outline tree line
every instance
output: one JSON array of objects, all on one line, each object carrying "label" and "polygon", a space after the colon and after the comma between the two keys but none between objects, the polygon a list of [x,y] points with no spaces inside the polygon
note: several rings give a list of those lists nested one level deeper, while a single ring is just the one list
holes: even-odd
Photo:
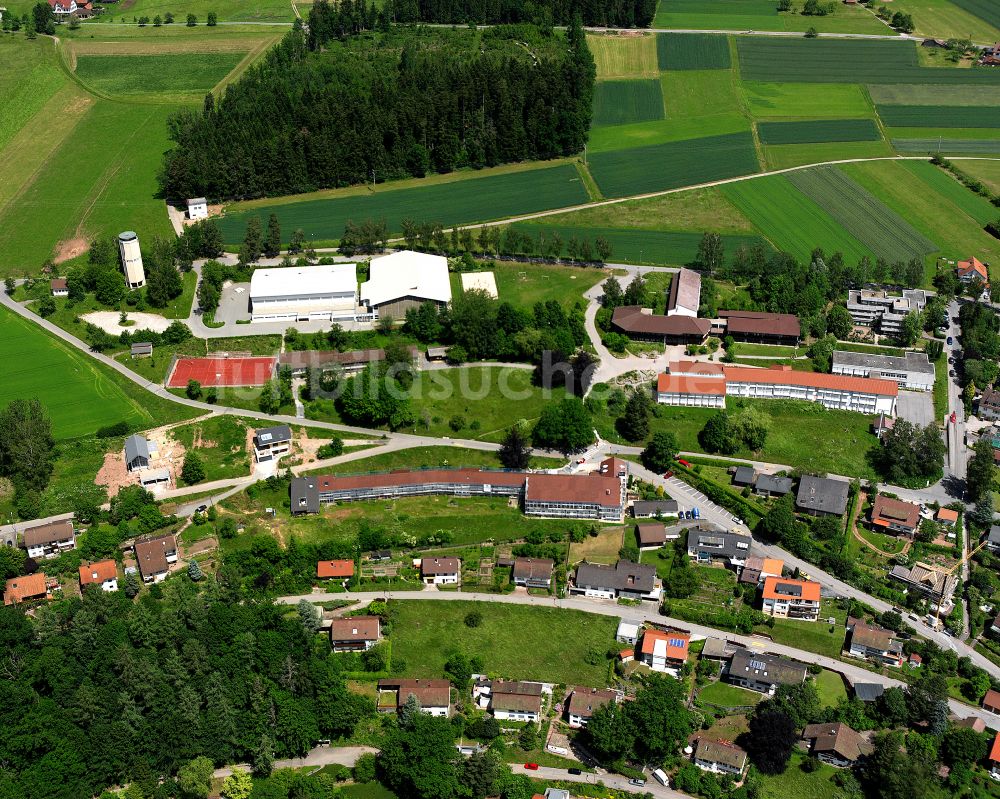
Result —
[{"label": "tree line", "polygon": [[480,32],[396,29],[326,43],[309,40],[301,30],[293,30],[256,66],[230,87],[218,103],[209,95],[201,111],[186,110],[169,120],[169,135],[176,146],[166,154],[159,182],[167,197],[245,198],[301,192],[473,167],[569,155],[582,149],[588,134],[595,69],[582,29],[575,24],[564,34],[522,25],[502,26]]},{"label": "tree line", "polygon": [[539,2],[524,0],[407,0],[392,0],[386,6],[395,21],[402,22],[501,24],[527,22],[546,27],[553,25],[569,25],[578,14],[584,25],[602,27],[648,27],[652,22],[657,6],[656,0],[543,0]]}]

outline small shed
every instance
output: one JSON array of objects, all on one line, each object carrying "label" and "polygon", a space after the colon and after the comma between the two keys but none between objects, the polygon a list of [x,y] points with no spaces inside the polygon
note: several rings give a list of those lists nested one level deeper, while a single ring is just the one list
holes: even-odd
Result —
[{"label": "small shed", "polygon": [[203,197],[198,198],[192,198],[187,200],[187,215],[190,220],[196,220],[208,217],[208,212],[207,199]]},{"label": "small shed", "polygon": [[50,281],[50,289],[52,297],[68,297],[68,283],[66,278],[57,278]]},{"label": "small shed", "polygon": [[438,361],[444,360],[447,356],[447,347],[429,347],[427,350],[427,359],[433,361],[437,360]]},{"label": "small shed", "polygon": [[150,342],[136,342],[131,344],[130,350],[130,354],[132,358],[151,356],[153,351],[153,344]]}]

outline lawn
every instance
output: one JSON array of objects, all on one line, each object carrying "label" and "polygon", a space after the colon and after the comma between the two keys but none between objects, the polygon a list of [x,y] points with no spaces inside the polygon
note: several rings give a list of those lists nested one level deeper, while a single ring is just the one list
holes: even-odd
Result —
[{"label": "lawn", "polygon": [[[788,619],[775,619],[774,628],[759,627],[758,631],[770,636],[776,643],[794,647],[837,659],[843,647],[844,637],[844,625],[846,614],[834,601],[823,600],[819,621],[812,622]],[[833,626],[826,622],[827,617],[833,617],[837,620]]]},{"label": "lawn", "polygon": [[50,99],[67,84],[66,76],[59,68],[53,53],[53,48],[45,41],[24,41],[22,37],[2,36],[0,40],[0,62],[5,66],[0,72],[0,104],[4,109],[4,114],[0,119],[0,152],[7,145],[33,116],[41,111]]},{"label": "lawn", "polygon": [[[603,527],[598,530],[598,536],[588,535],[581,543],[570,543],[569,562],[573,564],[586,560],[593,563],[614,564],[618,561],[618,554],[623,544],[623,527]],[[624,535],[628,536],[630,542],[634,540],[634,525],[627,525],[624,529]]]},{"label": "lawn", "polygon": [[806,261],[814,248],[821,247],[828,253],[841,252],[848,263],[855,263],[870,252],[862,243],[844,229],[817,203],[798,190],[790,181],[788,175],[774,175],[735,183],[722,187],[721,192],[779,249]]},{"label": "lawn", "polygon": [[369,783],[360,783],[344,785],[339,787],[339,795],[345,799],[398,799],[397,795],[387,788],[379,783],[375,782]]},{"label": "lawn", "polygon": [[247,476],[250,472],[250,457],[247,450],[247,421],[230,415],[212,416],[212,417],[187,425],[175,428],[171,431],[171,435],[184,446],[187,452],[196,452],[203,462],[205,469],[205,481]]},{"label": "lawn", "polygon": [[264,200],[229,206],[220,224],[226,242],[242,241],[249,216],[259,216],[266,219],[271,212],[276,213],[283,230],[304,229],[307,240],[317,243],[338,240],[348,220],[384,219],[391,233],[401,233],[402,220],[409,218],[421,222],[439,222],[445,226],[468,224],[585,203],[589,197],[576,169],[571,163],[554,165],[533,164],[480,172],[463,171],[424,180],[405,181],[405,189],[386,183],[373,192],[367,187],[316,193],[322,197],[304,195],[278,200]]},{"label": "lawn", "polygon": [[664,119],[663,99],[659,79],[643,79],[610,80],[598,81],[595,86],[593,105],[593,125],[618,125]]},{"label": "lawn", "polygon": [[831,14],[821,17],[777,12],[776,3],[771,0],[717,0],[707,3],[702,0],[661,0],[653,24],[657,28],[697,29],[747,31],[804,31],[811,26],[822,32],[863,33],[886,35],[892,31],[860,7],[835,4]]},{"label": "lawn", "polygon": [[[456,468],[502,468],[494,451],[476,450],[452,446],[422,446],[376,454],[366,458],[354,460],[316,470],[309,473],[336,474],[349,474],[367,472],[390,471],[400,469],[433,468],[447,467]],[[565,465],[566,460],[534,456],[530,464],[531,468],[558,468]]]},{"label": "lawn", "polygon": [[[504,677],[597,687],[607,684],[608,668],[604,655],[614,644],[618,619],[569,610],[458,601],[401,600],[393,603],[395,618],[392,631],[393,657],[405,660],[404,676],[431,678],[444,676],[444,664],[451,653],[458,652],[481,657],[488,673]],[[474,629],[465,625],[462,620],[473,609],[483,614],[482,624]],[[587,663],[590,652],[601,652],[600,661],[595,665]]]},{"label": "lawn", "polygon": [[735,133],[634,148],[627,150],[596,153],[589,158],[591,172],[606,197],[619,197],[703,183],[739,175],[750,174],[759,170],[752,138],[749,133]]},{"label": "lawn", "polygon": [[[911,161],[904,164],[905,168],[918,176],[932,191],[946,198],[979,224],[983,226],[998,219],[998,209],[987,199],[967,188],[948,172],[929,162]],[[972,162],[961,162],[959,168],[965,171],[967,166],[982,163],[988,164],[991,162]]]},{"label": "lawn", "polygon": [[667,117],[678,122],[706,118],[739,119],[748,124],[744,114],[743,103],[734,74],[729,70],[681,70],[664,72],[661,79]]},{"label": "lawn", "polygon": [[[583,301],[583,294],[597,283],[607,279],[607,274],[599,269],[506,262],[498,261],[492,263],[489,269],[494,275],[500,300],[531,310],[536,302],[557,301],[565,307],[570,307],[578,301]],[[450,274],[453,296],[461,291],[461,273]],[[601,231],[581,231],[582,236],[593,242]],[[525,231],[533,234],[539,232],[532,226],[524,226]],[[564,236],[564,244],[570,237]]]},{"label": "lawn", "polygon": [[729,69],[731,65],[728,37],[719,35],[703,34],[681,34],[669,33],[657,35],[657,47],[658,65],[661,70],[682,70]]},{"label": "lawn", "polygon": [[824,668],[814,679],[821,704],[827,707],[836,707],[840,700],[848,698],[842,675]]},{"label": "lawn", "polygon": [[[133,16],[145,15],[151,17],[171,12],[179,22],[173,23],[180,28],[188,13],[194,13],[198,19],[199,25],[205,25],[208,12],[215,12],[220,21],[257,22],[285,22],[290,24],[294,18],[291,3],[279,0],[139,0],[127,10],[128,21],[132,21]],[[101,22],[119,22],[122,18],[114,12],[120,10],[113,7],[98,22],[85,24],[82,28],[100,27]]]},{"label": "lawn", "polygon": [[809,143],[870,141],[880,141],[881,136],[874,122],[869,119],[829,119],[827,120],[797,121],[782,122],[778,121],[759,123],[757,127],[761,142],[767,145],[801,144]]},{"label": "lawn", "polygon": [[160,102],[167,98],[180,100],[201,98],[242,61],[244,54],[239,52],[204,52],[200,53],[182,53],[127,55],[81,55],[77,57],[76,75],[87,85],[101,93],[127,97],[155,95]]},{"label": "lawn", "polygon": [[831,84],[824,86],[822,92],[817,92],[814,86],[807,84],[746,81],[741,84],[749,112],[756,118],[787,117],[836,118],[870,117],[873,109],[860,85],[853,84]]},{"label": "lawn", "polygon": [[587,42],[595,61],[598,79],[658,77],[657,50],[657,39],[655,35],[628,36],[612,34],[587,34]]},{"label": "lawn", "polygon": [[15,399],[37,397],[50,413],[56,438],[63,439],[91,435],[100,427],[124,420],[141,429],[191,415],[187,409],[154,397],[137,386],[129,385],[107,367],[91,359],[29,322],[4,309],[0,309],[0,357],[7,365],[0,386],[0,407]]},{"label": "lawn", "polygon": [[848,232],[877,256],[890,262],[920,258],[938,249],[937,245],[918,231],[901,215],[893,211],[874,195],[863,188],[844,172],[834,166],[792,172],[788,176],[789,182],[819,205]]},{"label": "lawn", "polygon": [[916,27],[915,34],[923,36],[929,36],[947,39],[954,38],[960,39],[971,38],[976,41],[987,41],[992,42],[1000,38],[1000,16],[996,15],[995,4],[990,0],[894,0],[892,9],[912,15]]},{"label": "lawn", "polygon": [[697,699],[704,702],[723,707],[737,707],[758,704],[763,698],[762,694],[723,682],[719,681],[711,683],[698,691]]},{"label": "lawn", "polygon": [[792,754],[791,760],[783,773],[778,775],[760,775],[764,799],[788,799],[792,796],[796,799],[828,799],[838,793],[832,777],[839,771],[831,766],[821,763],[815,771],[809,772],[803,770],[802,765],[807,756],[797,751]]}]

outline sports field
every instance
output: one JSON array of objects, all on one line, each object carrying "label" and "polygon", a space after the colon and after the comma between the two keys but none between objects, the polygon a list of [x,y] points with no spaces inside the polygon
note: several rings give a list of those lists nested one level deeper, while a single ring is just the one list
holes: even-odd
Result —
[{"label": "sports field", "polygon": [[396,188],[384,184],[376,193],[365,187],[338,192],[326,192],[323,199],[303,199],[299,202],[263,201],[231,206],[219,223],[226,242],[241,242],[249,216],[267,217],[271,212],[276,213],[283,230],[303,229],[308,240],[329,242],[340,238],[348,220],[385,219],[390,232],[400,233],[402,220],[409,218],[419,222],[439,222],[446,226],[479,222],[585,203],[590,198],[573,164],[563,164],[510,171],[502,169],[485,174],[466,172],[442,176],[436,181],[407,181],[408,188]]},{"label": "sports field", "polygon": [[52,420],[54,434],[59,440],[95,434],[96,428],[120,421],[126,421],[139,427],[151,427],[156,421],[142,403],[129,397],[100,366],[87,357],[5,308],[0,308],[0,357],[4,364],[3,378],[0,382],[0,407],[15,399],[38,398],[48,411]]},{"label": "sports field", "polygon": [[590,169],[605,197],[618,197],[708,182],[756,172],[759,168],[752,138],[748,133],[735,133],[726,135],[700,138],[617,151],[597,153],[590,158]]},{"label": "sports field", "polygon": [[891,30],[862,8],[837,3],[832,5],[833,12],[825,16],[804,16],[798,13],[777,11],[777,3],[772,0],[661,0],[652,26],[660,28],[696,29],[746,31],[750,30],[773,31],[805,31],[811,26],[822,32],[863,33],[884,35],[891,34]]},{"label": "sports field", "polygon": [[774,122],[763,122],[758,124],[758,132],[762,143],[772,145],[835,142],[878,141],[881,137],[874,121],[867,119],[832,119],[828,120]]},{"label": "sports field", "polygon": [[208,52],[202,53],[143,54],[129,55],[78,55],[76,59],[76,74],[85,84],[101,93],[117,96],[158,95],[164,98],[182,97],[193,94],[203,96],[230,72],[242,59],[244,54],[240,52]]},{"label": "sports field", "polygon": [[654,78],[644,79],[598,81],[595,86],[593,105],[593,125],[617,125],[663,119],[664,112],[660,81]]},{"label": "sports field", "polygon": [[275,357],[235,357],[233,358],[178,358],[168,376],[166,385],[171,388],[185,388],[190,380],[196,380],[204,387],[230,387],[261,386],[274,377],[276,361]]}]

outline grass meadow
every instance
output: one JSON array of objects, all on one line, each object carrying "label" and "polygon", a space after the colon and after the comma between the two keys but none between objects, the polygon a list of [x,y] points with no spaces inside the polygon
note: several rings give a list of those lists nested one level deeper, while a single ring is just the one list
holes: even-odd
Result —
[{"label": "grass meadow", "polygon": [[[446,446],[421,446],[381,453],[375,453],[366,458],[354,460],[323,468],[314,472],[325,474],[348,474],[406,469],[439,468],[445,467],[458,468],[500,468],[500,463],[494,451],[474,450],[460,447]],[[565,460],[534,456],[531,463],[531,468],[558,468],[565,465]]]},{"label": "grass meadow", "polygon": [[664,119],[663,97],[659,80],[655,78],[599,81],[595,84],[593,111],[593,125],[615,125]]},{"label": "grass meadow", "polygon": [[992,0],[893,0],[893,10],[911,14],[915,24],[915,34],[948,39],[953,38],[962,39],[970,37],[975,41],[992,42],[1000,38],[1000,14]]},{"label": "grass meadow", "polygon": [[659,69],[664,70],[680,70],[729,69],[731,65],[729,45],[727,36],[705,34],[657,34],[657,54]]},{"label": "grass meadow", "polygon": [[[583,299],[583,294],[594,285],[606,279],[607,275],[601,270],[597,269],[535,264],[529,267],[519,263],[498,261],[489,269],[494,273],[499,299],[530,310],[536,302],[557,301],[566,308]],[[450,273],[453,296],[461,292],[461,273]],[[602,233],[592,230],[583,230],[584,235],[592,241]],[[531,228],[527,232],[536,232]]]},{"label": "grass meadow", "polygon": [[88,86],[101,93],[121,97],[155,95],[161,101],[192,99],[198,101],[243,60],[243,52],[223,52],[117,55],[79,55],[76,59],[76,75]]},{"label": "grass meadow", "polygon": [[749,113],[757,118],[785,117],[838,118],[871,117],[872,107],[862,87],[856,84],[831,84],[824,86],[821,92],[816,91],[815,87],[808,84],[788,83],[776,83],[757,81],[744,81],[741,86]]},{"label": "grass meadow", "polygon": [[[979,224],[984,226],[996,220],[1000,212],[990,201],[968,189],[949,173],[929,162],[919,161],[908,161],[903,164],[904,168],[916,175],[932,190],[952,203]],[[970,164],[982,164],[997,166],[997,162],[974,162],[961,163],[963,171]]]},{"label": "grass meadow", "polygon": [[210,417],[172,430],[173,437],[183,445],[188,452],[195,451],[205,465],[205,481],[238,477],[250,475],[250,457],[247,450],[246,440],[248,423],[240,418],[228,415]]},{"label": "grass meadow", "polygon": [[962,171],[980,180],[992,190],[996,193],[1000,193],[1000,161],[975,160],[962,162],[958,165]]},{"label": "grass meadow", "polygon": [[[135,4],[128,8],[126,16],[128,23],[135,16],[149,16],[162,15],[171,12],[178,21],[173,24],[181,28],[188,13],[196,14],[199,26],[204,26],[209,12],[215,12],[219,21],[232,22],[286,22],[290,24],[295,20],[291,4],[286,0],[136,0]],[[112,8],[95,23],[87,23],[85,27],[89,28],[93,25],[100,27],[103,22],[119,22],[123,16],[114,12],[123,10]]]},{"label": "grass meadow", "polygon": [[587,42],[595,61],[598,79],[651,78],[659,77],[659,70],[657,60],[657,39],[655,35],[625,35],[607,34],[587,34]]}]

